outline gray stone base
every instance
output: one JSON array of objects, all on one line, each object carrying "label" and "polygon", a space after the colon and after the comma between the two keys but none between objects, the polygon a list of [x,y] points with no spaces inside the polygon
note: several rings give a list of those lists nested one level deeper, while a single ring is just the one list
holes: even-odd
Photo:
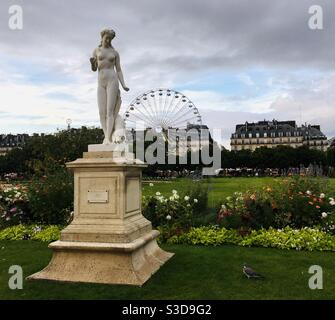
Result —
[{"label": "gray stone base", "polygon": [[166,252],[158,247],[156,239],[159,234],[157,230],[152,231],[130,243],[110,243],[57,241],[52,243],[48,246],[53,250],[53,256],[48,266],[43,270],[32,275],[27,278],[29,280],[46,280],[70,282],[79,282],[109,284],[118,284],[142,286],[160,267],[175,254]]}]

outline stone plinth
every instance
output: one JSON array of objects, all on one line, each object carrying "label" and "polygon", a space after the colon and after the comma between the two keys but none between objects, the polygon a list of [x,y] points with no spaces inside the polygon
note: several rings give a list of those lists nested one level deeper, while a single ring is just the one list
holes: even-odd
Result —
[{"label": "stone plinth", "polygon": [[152,229],[151,222],[144,218],[141,211],[141,173],[146,164],[134,158],[132,154],[125,154],[122,150],[100,150],[96,146],[93,151],[86,152],[82,158],[67,164],[67,167],[74,171],[74,218],[71,224],[61,232],[61,239],[49,245],[53,252],[53,258],[45,269],[27,278],[77,282],[82,282],[141,285],[150,278],[153,273],[173,255],[160,249],[155,241],[160,232]]}]

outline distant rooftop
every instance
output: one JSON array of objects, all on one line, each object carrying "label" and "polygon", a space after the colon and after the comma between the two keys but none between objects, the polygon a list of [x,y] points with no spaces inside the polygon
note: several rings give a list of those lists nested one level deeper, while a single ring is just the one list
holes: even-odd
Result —
[{"label": "distant rooftop", "polygon": [[316,138],[320,139],[327,139],[325,135],[321,131],[320,125],[315,125],[305,124],[301,126],[297,126],[296,121],[291,120],[287,121],[279,121],[275,120],[269,121],[265,120],[251,123],[247,122],[243,124],[236,125],[236,130],[235,135],[251,134],[253,138],[257,136],[263,137],[265,133],[268,137],[271,133],[275,136],[279,136],[279,133],[290,133],[296,136],[303,136],[310,139]]}]

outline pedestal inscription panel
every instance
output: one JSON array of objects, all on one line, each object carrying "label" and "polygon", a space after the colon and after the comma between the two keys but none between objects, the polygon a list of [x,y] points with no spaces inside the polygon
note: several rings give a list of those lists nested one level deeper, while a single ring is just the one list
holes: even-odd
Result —
[{"label": "pedestal inscription panel", "polygon": [[79,208],[78,206],[79,215],[88,214],[117,214],[117,189],[118,177],[79,177],[79,186],[78,184],[79,191],[78,195],[79,199],[78,200]]}]

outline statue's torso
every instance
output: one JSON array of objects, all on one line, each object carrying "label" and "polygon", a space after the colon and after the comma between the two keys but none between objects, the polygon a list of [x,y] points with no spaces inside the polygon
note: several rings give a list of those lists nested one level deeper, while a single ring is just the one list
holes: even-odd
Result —
[{"label": "statue's torso", "polygon": [[99,71],[102,70],[110,69],[114,71],[115,62],[116,58],[116,53],[114,49],[112,48],[102,48],[100,47],[96,49],[97,61],[98,65],[98,69]]}]

